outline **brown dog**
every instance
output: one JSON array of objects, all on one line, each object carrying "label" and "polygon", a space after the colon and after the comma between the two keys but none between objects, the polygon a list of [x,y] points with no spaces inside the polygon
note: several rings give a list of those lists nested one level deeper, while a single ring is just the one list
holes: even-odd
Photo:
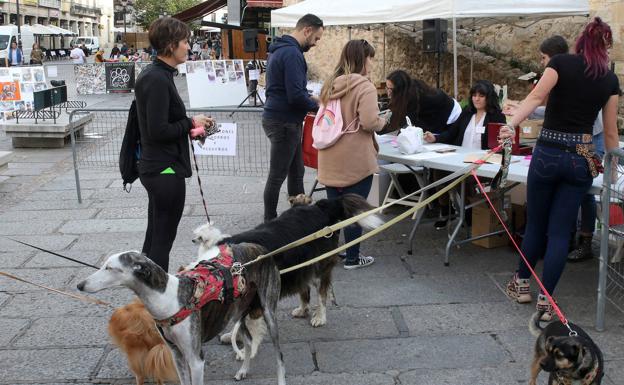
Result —
[{"label": "brown dog", "polygon": [[548,385],[566,385],[570,384],[589,385],[600,385],[604,374],[603,367],[603,359],[601,351],[585,331],[577,325],[569,323],[570,328],[575,331],[577,335],[570,335],[570,330],[559,321],[549,323],[545,328],[541,328],[540,323],[542,312],[538,312],[532,317],[529,327],[532,334],[538,337],[535,346],[535,353],[531,368],[531,377],[528,385],[536,385],[538,375],[541,370],[550,372]]},{"label": "brown dog", "polygon": [[153,379],[158,384],[169,382],[179,383],[178,377],[170,350],[166,345],[157,330],[153,319],[140,300],[137,299],[129,304],[119,308],[114,311],[108,325],[108,331],[115,345],[126,354],[129,366],[135,377],[137,385],[142,385],[146,379]]}]

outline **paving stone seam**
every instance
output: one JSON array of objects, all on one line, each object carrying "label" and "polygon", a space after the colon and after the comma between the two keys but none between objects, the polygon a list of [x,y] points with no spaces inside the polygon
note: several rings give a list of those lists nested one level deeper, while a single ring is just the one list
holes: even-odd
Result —
[{"label": "paving stone seam", "polygon": [[390,308],[392,318],[399,333],[399,336],[409,336],[409,329],[404,318],[399,306],[394,306]]},{"label": "paving stone seam", "polygon": [[30,328],[33,324],[35,322],[31,319],[24,319],[27,323],[22,327],[20,329],[9,341],[7,345],[7,348],[4,347],[0,347],[0,350],[14,350],[14,346],[12,349],[11,346],[20,338],[25,335],[25,334]]},{"label": "paving stone seam", "polygon": [[507,356],[509,361],[509,363],[516,363],[517,361],[513,355],[512,351],[502,342],[496,333],[491,333],[490,336],[495,342],[496,344],[500,346]]},{"label": "paving stone seam", "polygon": [[91,379],[95,379],[105,362],[107,358],[111,351],[113,351],[115,347],[111,344],[106,344],[102,353],[100,357],[95,366],[89,375],[90,380]]}]

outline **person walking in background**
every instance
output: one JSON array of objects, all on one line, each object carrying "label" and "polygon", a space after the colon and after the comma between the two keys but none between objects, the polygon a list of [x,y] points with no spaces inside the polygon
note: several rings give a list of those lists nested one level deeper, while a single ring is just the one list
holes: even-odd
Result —
[{"label": "person walking in background", "polygon": [[[533,268],[543,255],[544,263],[542,278],[545,289],[552,295],[562,274],[567,260],[570,231],[575,222],[581,201],[592,185],[592,179],[598,175],[597,164],[599,160],[594,157],[592,141],[592,128],[598,113],[602,109],[606,150],[618,147],[617,118],[619,87],[618,77],[608,68],[608,50],[612,45],[613,40],[611,28],[598,17],[589,23],[576,41],[576,54],[560,54],[551,58],[542,77],[534,89],[519,106],[509,125],[501,128],[500,139],[513,138],[516,127],[548,96],[544,125],[533,152],[527,179],[527,222],[521,250]],[[507,285],[506,294],[521,304],[531,302],[530,284],[530,271],[521,259],[517,271]],[[542,320],[551,320],[553,307],[544,293],[539,293],[536,309],[543,312]]]},{"label": "person walking in background", "polygon": [[116,61],[117,60],[118,60],[120,55],[120,51],[118,47],[115,44],[111,50],[111,52],[109,58]]},{"label": "person walking in background", "polygon": [[77,45],[75,44],[71,46],[73,47],[73,48],[70,53],[70,59],[71,57],[73,63],[76,64],[82,64],[86,63],[86,57],[83,50]]},{"label": "person walking in background", "polygon": [[39,46],[39,44],[35,42],[32,47],[31,53],[30,64],[37,65],[42,65],[43,63],[43,52]]},{"label": "person walking in background", "polygon": [[13,41],[10,46],[8,56],[7,55],[6,62],[7,60],[6,66],[16,66],[23,65],[24,63],[24,59],[22,49],[18,48],[18,44],[14,41]]},{"label": "person walking in background", "polygon": [[322,36],[324,28],[322,20],[315,15],[307,14],[297,21],[295,30],[292,34],[276,38],[270,49],[271,55],[268,60],[266,74],[266,101],[262,121],[263,128],[271,143],[269,173],[264,192],[264,220],[268,221],[276,217],[280,190],[284,180],[288,178],[287,186],[289,197],[304,193],[303,181],[304,171],[301,142],[302,138],[302,123],[307,112],[318,110],[318,103],[309,96],[307,90],[307,67],[303,53],[315,46]]},{"label": "person walking in background", "polygon": [[173,78],[177,66],[187,60],[189,29],[185,23],[170,17],[165,17],[156,20],[150,27],[148,36],[151,44],[157,51],[157,59],[139,74],[135,89],[137,112],[141,141],[141,158],[139,164],[140,181],[148,192],[148,223],[142,252],[168,272],[169,253],[176,236],[178,224],[181,218],[185,202],[185,179],[192,175],[189,151],[189,137],[205,136],[205,126],[214,125],[214,120],[203,115],[198,115],[192,118],[187,117],[185,106],[176,88]]},{"label": "person walking in background", "polygon": [[[361,196],[366,199],[372,186],[373,174],[378,170],[377,161],[378,146],[373,133],[381,130],[387,123],[385,118],[379,116],[376,86],[366,77],[372,72],[372,60],[375,54],[374,48],[365,40],[350,40],[343,49],[340,60],[333,73],[324,83],[320,96],[320,103],[327,105],[330,100],[339,99],[343,118],[345,129],[351,132],[343,134],[335,144],[318,151],[318,180],[326,186],[327,198],[336,198],[344,194],[353,193]],[[374,262],[374,257],[360,254],[360,244],[347,248],[344,269],[352,269],[368,266]],[[362,228],[356,224],[344,228],[345,244],[361,236]]]}]

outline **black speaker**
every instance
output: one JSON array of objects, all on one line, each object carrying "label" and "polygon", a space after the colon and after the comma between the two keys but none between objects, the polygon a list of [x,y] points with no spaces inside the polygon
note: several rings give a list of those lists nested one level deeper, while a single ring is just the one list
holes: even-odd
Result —
[{"label": "black speaker", "polygon": [[443,19],[430,19],[428,20],[423,20],[423,52],[429,53],[442,52],[447,52],[447,38],[448,34],[447,29],[447,20]]},{"label": "black speaker", "polygon": [[243,32],[243,48],[245,52],[249,53],[253,53],[258,51],[258,43],[257,38],[258,32],[254,29],[244,29]]}]

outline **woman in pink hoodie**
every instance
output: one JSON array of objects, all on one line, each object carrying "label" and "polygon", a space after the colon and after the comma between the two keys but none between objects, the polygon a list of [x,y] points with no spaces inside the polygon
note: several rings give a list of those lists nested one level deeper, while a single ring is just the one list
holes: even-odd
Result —
[{"label": "woman in pink hoodie", "polygon": [[[345,125],[353,124],[358,127],[356,132],[342,135],[334,145],[318,151],[318,180],[326,186],[328,198],[334,198],[347,193],[354,193],[366,198],[371,188],[373,175],[378,170],[377,163],[378,146],[373,133],[379,131],[386,125],[386,117],[380,117],[377,101],[377,92],[373,83],[366,76],[372,71],[372,62],[375,52],[374,48],[365,40],[351,40],[344,47],[338,64],[334,72],[324,83],[319,100],[325,106],[331,99],[340,99],[343,121]],[[374,257],[361,255],[358,244],[347,249],[344,267],[350,269],[368,266],[374,262]],[[362,229],[357,224],[345,228],[344,234],[346,243],[362,235]]]}]

